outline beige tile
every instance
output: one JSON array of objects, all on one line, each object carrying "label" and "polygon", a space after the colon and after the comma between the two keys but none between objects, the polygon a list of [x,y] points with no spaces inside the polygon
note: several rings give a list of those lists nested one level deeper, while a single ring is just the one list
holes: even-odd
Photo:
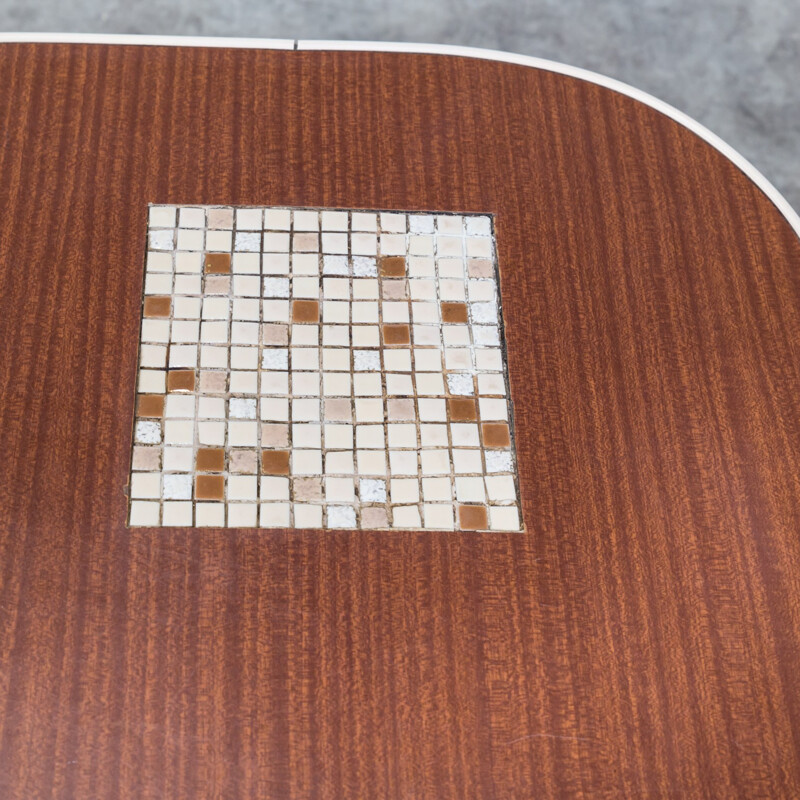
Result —
[{"label": "beige tile", "polygon": [[160,469],[161,465],[161,447],[149,447],[137,445],[133,449],[132,467],[134,470],[151,471],[156,471]]},{"label": "beige tile", "polygon": [[389,527],[387,512],[385,508],[379,507],[363,507],[361,511],[361,529],[379,529]]},{"label": "beige tile", "polygon": [[219,371],[200,371],[199,389],[201,393],[218,394],[227,392],[227,372]]},{"label": "beige tile", "polygon": [[258,452],[254,450],[235,449],[230,451],[229,456],[229,468],[232,473],[254,474],[258,472]]},{"label": "beige tile", "polygon": [[310,477],[306,478],[295,478],[293,481],[293,486],[294,500],[302,502],[307,502],[321,500],[323,499],[322,484],[321,478],[315,477]]},{"label": "beige tile", "polygon": [[288,424],[272,423],[264,423],[261,427],[261,446],[264,448],[287,448],[289,445],[289,428]]}]

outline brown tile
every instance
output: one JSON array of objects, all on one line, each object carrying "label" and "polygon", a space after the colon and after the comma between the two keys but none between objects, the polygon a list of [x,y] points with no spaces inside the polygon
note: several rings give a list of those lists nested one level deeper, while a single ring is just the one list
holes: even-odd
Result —
[{"label": "brown tile", "polygon": [[288,325],[284,324],[270,323],[262,324],[262,343],[269,345],[287,345],[289,340],[288,333]]},{"label": "brown tile", "polygon": [[285,448],[289,446],[289,428],[288,424],[276,423],[278,424],[264,423],[261,427],[261,445],[265,448]]},{"label": "brown tile", "polygon": [[466,398],[450,398],[448,401],[450,420],[456,422],[469,421],[473,421],[477,419],[477,410],[475,400]]},{"label": "brown tile", "polygon": [[388,346],[391,345],[408,345],[410,342],[410,326],[407,324],[383,324],[382,328],[384,344]]},{"label": "brown tile", "polygon": [[215,475],[197,475],[195,481],[195,500],[220,500],[224,499],[224,477]]},{"label": "brown tile", "polygon": [[294,252],[318,252],[319,248],[319,238],[318,234],[309,232],[295,233],[293,237],[292,247]]},{"label": "brown tile", "polygon": [[159,418],[163,417],[164,411],[164,403],[165,399],[164,395],[145,395],[143,394],[138,396],[136,416],[145,417]]},{"label": "brown tile", "polygon": [[482,436],[484,446],[490,448],[506,448],[510,447],[510,435],[508,423],[496,423],[484,422],[482,425]]},{"label": "brown tile", "polygon": [[201,393],[208,393],[212,394],[225,393],[227,390],[227,373],[222,371],[201,371],[199,385]]},{"label": "brown tile", "polygon": [[293,482],[293,494],[295,502],[321,501],[323,497],[321,479],[319,478],[310,477],[308,478],[296,478]]},{"label": "brown tile", "polygon": [[231,270],[231,255],[227,253],[206,253],[205,258],[205,273],[210,274],[230,274]]},{"label": "brown tile", "polygon": [[205,294],[229,294],[231,280],[229,276],[225,275],[207,275],[205,278]]},{"label": "brown tile", "polygon": [[170,370],[167,374],[167,388],[168,392],[179,391],[193,392],[195,389],[195,374],[194,370]]},{"label": "brown tile", "polygon": [[381,258],[379,264],[379,269],[381,277],[404,277],[406,274],[406,264],[404,256],[391,256]]},{"label": "brown tile", "polygon": [[416,418],[414,403],[413,399],[401,398],[388,399],[387,407],[388,417],[389,421],[408,420],[415,420]]},{"label": "brown tile", "polygon": [[376,529],[388,527],[388,516],[385,508],[377,507],[364,507],[361,511],[361,529]]},{"label": "brown tile", "polygon": [[468,273],[470,278],[489,278],[493,277],[493,269],[491,260],[481,259],[469,259],[468,266]]},{"label": "brown tile", "polygon": [[319,301],[315,300],[294,300],[292,306],[292,321],[295,323],[319,323]]},{"label": "brown tile", "polygon": [[225,453],[224,448],[202,447],[197,449],[196,458],[196,470],[202,472],[220,472],[224,471],[225,463]]},{"label": "brown tile", "polygon": [[381,282],[382,296],[384,300],[400,300],[407,299],[406,284],[405,280],[385,280]]},{"label": "brown tile", "polygon": [[262,469],[262,473],[269,475],[289,475],[289,451],[285,450],[266,450],[261,452]]},{"label": "brown tile", "polygon": [[207,211],[208,223],[209,229],[231,229],[233,225],[233,208],[212,208]]},{"label": "brown tile", "polygon": [[467,323],[468,319],[466,302],[441,302],[442,321],[445,323]]},{"label": "brown tile", "polygon": [[229,469],[232,473],[237,473],[254,474],[258,472],[258,453],[254,450],[230,450],[229,459],[230,464]]},{"label": "brown tile", "polygon": [[161,461],[161,447],[148,447],[136,445],[133,449],[132,469],[137,470],[155,471],[160,469]]},{"label": "brown tile", "polygon": [[480,505],[458,505],[458,514],[459,528],[463,530],[488,530],[488,520],[487,507]]},{"label": "brown tile", "polygon": [[350,399],[344,398],[330,398],[325,400],[324,413],[324,417],[326,421],[352,421],[352,404]]},{"label": "brown tile", "polygon": [[171,296],[147,296],[144,301],[144,305],[143,316],[149,318],[169,318],[171,311]]}]

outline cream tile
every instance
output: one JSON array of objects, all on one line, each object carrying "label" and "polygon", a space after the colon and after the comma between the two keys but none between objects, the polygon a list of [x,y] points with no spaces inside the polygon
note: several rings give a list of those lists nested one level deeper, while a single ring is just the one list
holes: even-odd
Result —
[{"label": "cream tile", "polygon": [[422,479],[422,489],[424,502],[448,502],[452,501],[452,484],[450,478],[432,478],[428,477]]},{"label": "cream tile", "polygon": [[466,503],[484,503],[486,499],[484,481],[483,477],[456,477],[455,482],[456,498],[459,502]]},{"label": "cream tile", "polygon": [[221,527],[225,525],[225,503],[200,502],[195,504],[195,524],[199,527]]},{"label": "cream tile", "polygon": [[355,474],[355,459],[352,451],[332,451],[328,450],[325,455],[325,473],[328,475],[351,475]]},{"label": "cream tile", "polygon": [[358,425],[356,428],[356,447],[359,449],[385,449],[385,444],[384,429],[383,425],[376,424],[374,425]]},{"label": "cream tile", "polygon": [[272,476],[262,476],[260,480],[260,500],[274,502],[278,501],[288,501],[290,498],[290,485],[289,478]]},{"label": "cream tile", "polygon": [[159,525],[160,515],[160,503],[151,501],[139,501],[135,500],[131,502],[129,522],[131,526],[155,526]]},{"label": "cream tile", "polygon": [[259,231],[263,226],[263,210],[256,208],[241,208],[236,210],[236,226],[238,230],[249,231]]},{"label": "cream tile", "polygon": [[322,472],[322,454],[320,450],[304,450],[294,449],[292,455],[292,474],[297,475],[320,475]]},{"label": "cream tile", "polygon": [[453,506],[449,504],[431,504],[427,503],[423,505],[423,515],[425,528],[431,529],[452,530],[454,526]]},{"label": "cream tile", "polygon": [[353,386],[354,394],[359,397],[372,396],[380,396],[382,393],[381,374],[370,373],[364,374],[359,373],[353,376]]},{"label": "cream tile", "polygon": [[258,505],[254,503],[233,502],[228,504],[227,511],[227,527],[257,527],[257,519]]},{"label": "cream tile", "polygon": [[286,503],[261,503],[259,513],[259,527],[266,528],[285,528],[290,526],[291,506],[288,502]]},{"label": "cream tile", "polygon": [[264,214],[264,230],[289,230],[291,225],[291,213],[289,209],[271,208],[267,208]]},{"label": "cream tile", "polygon": [[519,514],[518,509],[514,506],[489,506],[490,529],[496,530],[518,531],[520,527]]},{"label": "cream tile", "polygon": [[227,494],[228,500],[256,500],[258,495],[257,479],[255,475],[231,475],[228,479]]},{"label": "cream tile", "polygon": [[200,275],[188,274],[177,274],[174,279],[174,295],[199,295],[201,292],[201,285],[202,279]]},{"label": "cream tile", "polygon": [[356,454],[356,461],[359,475],[363,476],[368,475],[385,475],[387,471],[386,460],[386,453],[383,451],[367,451],[359,450]]},{"label": "cream tile", "polygon": [[486,490],[489,501],[493,503],[497,502],[514,501],[517,499],[515,486],[513,477],[510,475],[498,475],[485,477]]},{"label": "cream tile", "polygon": [[353,212],[351,215],[351,229],[354,231],[377,231],[377,214],[364,212]]},{"label": "cream tile", "polygon": [[144,291],[146,295],[167,295],[171,293],[173,285],[173,278],[171,274],[167,274],[153,273],[145,276]]},{"label": "cream tile", "polygon": [[384,416],[383,399],[359,397],[355,401],[355,416],[357,421],[361,423],[368,422],[383,422]]},{"label": "cream tile", "polygon": [[390,450],[389,457],[390,471],[392,475],[417,475],[420,469],[418,452],[415,448],[414,450]]},{"label": "cream tile", "polygon": [[260,386],[260,394],[265,395],[277,395],[284,396],[288,394],[289,390],[289,375],[288,371],[274,370],[276,371],[265,371],[261,373]]},{"label": "cream tile", "polygon": [[295,503],[293,507],[294,519],[294,526],[297,528],[321,528],[323,524],[322,520],[323,516],[323,510],[322,506],[310,504],[301,504]]},{"label": "cream tile", "polygon": [[420,458],[421,470],[423,475],[435,475],[448,474],[451,469],[449,453],[447,449],[424,449],[420,451]]},{"label": "cream tile", "polygon": [[351,379],[351,375],[347,373],[323,373],[323,394],[327,397],[339,397],[350,396],[352,391]]},{"label": "cream tile", "polygon": [[319,214],[317,211],[305,210],[295,210],[293,213],[293,226],[295,231],[315,231],[319,230]]},{"label": "cream tile", "polygon": [[456,474],[479,474],[483,472],[483,464],[481,456],[481,451],[477,449],[454,448],[451,454],[453,466],[453,472]]},{"label": "cream tile", "polygon": [[322,230],[333,231],[348,231],[348,213],[345,211],[337,211],[323,210],[320,215]]},{"label": "cream tile", "polygon": [[439,448],[448,446],[448,427],[444,424],[438,424],[424,423],[420,425],[420,440],[422,448]]},{"label": "cream tile", "polygon": [[351,424],[337,423],[326,423],[324,426],[325,448],[330,449],[334,449],[341,450],[353,448],[353,427]]},{"label": "cream tile", "polygon": [[193,507],[191,502],[180,501],[168,501],[163,504],[163,517],[162,524],[165,526],[174,526],[185,527],[192,526],[193,522]]},{"label": "cream tile", "polygon": [[417,529],[421,527],[421,518],[418,506],[397,506],[392,508],[392,517],[393,523],[392,527],[399,528],[410,528]]},{"label": "cream tile", "polygon": [[172,228],[176,226],[177,222],[177,209],[173,206],[157,205],[149,206],[149,226],[152,228]]},{"label": "cream tile", "polygon": [[194,449],[190,446],[168,446],[163,449],[164,472],[192,472],[194,465],[193,459],[194,453]]},{"label": "cream tile", "polygon": [[161,495],[161,481],[162,477],[160,472],[148,473],[150,472],[136,472],[131,474],[130,487],[130,497],[135,500],[138,499],[146,499],[159,498]]},{"label": "cream tile", "polygon": [[[407,396],[414,394],[414,385],[409,375],[398,373],[386,373],[385,377],[386,385],[386,394],[390,396]],[[380,376],[374,376],[375,379]]]}]

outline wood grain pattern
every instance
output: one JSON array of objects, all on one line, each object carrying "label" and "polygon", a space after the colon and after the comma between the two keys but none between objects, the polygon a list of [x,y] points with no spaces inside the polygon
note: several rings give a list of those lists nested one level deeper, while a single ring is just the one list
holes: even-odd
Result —
[{"label": "wood grain pattern", "polygon": [[[250,798],[798,797],[800,785],[800,240],[763,194],[724,157],[674,122],[624,96],[571,78],[507,64],[423,55],[6,44],[0,47],[0,531],[0,795],[4,798]],[[252,533],[217,531],[131,531],[124,527],[147,202],[253,204],[489,211],[496,215],[526,534]]]}]

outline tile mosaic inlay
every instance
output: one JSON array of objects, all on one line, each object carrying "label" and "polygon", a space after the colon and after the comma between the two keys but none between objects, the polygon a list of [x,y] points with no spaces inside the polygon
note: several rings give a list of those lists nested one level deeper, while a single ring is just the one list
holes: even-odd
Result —
[{"label": "tile mosaic inlay", "polygon": [[492,220],[489,215],[376,212],[318,209],[150,206],[130,491],[130,526],[198,526],[519,531],[521,524]]}]

